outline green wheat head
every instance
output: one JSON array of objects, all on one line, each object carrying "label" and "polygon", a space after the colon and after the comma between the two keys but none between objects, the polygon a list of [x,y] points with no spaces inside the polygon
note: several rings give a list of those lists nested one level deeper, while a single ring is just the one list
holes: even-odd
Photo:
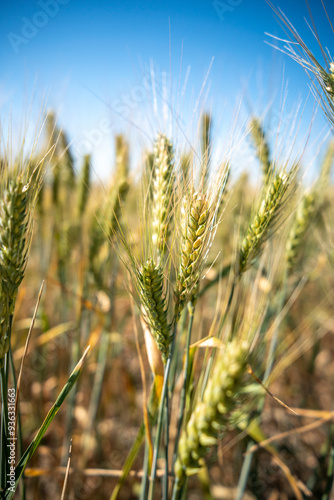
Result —
[{"label": "green wheat head", "polygon": [[115,136],[115,141],[116,163],[116,178],[120,181],[128,178],[129,172],[129,166],[130,162],[129,153],[129,145],[128,143],[122,134]]},{"label": "green wheat head", "polygon": [[9,178],[4,185],[0,202],[0,261],[2,272],[3,287],[8,297],[10,314],[13,313],[18,288],[23,279],[26,267],[31,233],[29,191],[22,178],[13,179]]},{"label": "green wheat head", "polygon": [[256,153],[262,168],[263,176],[264,180],[266,181],[270,173],[271,166],[269,145],[266,139],[264,131],[258,119],[257,118],[253,118],[250,123],[249,127],[251,136],[253,140],[256,149]]},{"label": "green wheat head", "polygon": [[83,164],[79,181],[78,186],[78,209],[79,219],[83,216],[87,205],[89,194],[90,184],[90,180],[91,160],[90,155],[85,155],[83,160]]},{"label": "green wheat head", "polygon": [[154,149],[154,159],[152,185],[152,204],[151,208],[152,214],[152,241],[153,247],[157,249],[159,255],[163,255],[170,232],[170,225],[172,214],[173,203],[172,203],[174,184],[175,179],[174,172],[174,158],[173,147],[170,141],[164,135],[160,134],[156,141]]},{"label": "green wheat head", "polygon": [[169,347],[172,340],[171,335],[171,330],[167,315],[168,306],[166,296],[164,289],[164,277],[160,264],[155,264],[152,260],[148,260],[141,268],[138,273],[139,291],[140,300],[142,307],[141,307],[144,319],[148,326],[165,361],[167,360],[169,352]]},{"label": "green wheat head", "polygon": [[246,368],[248,352],[248,344],[242,342],[238,339],[230,342],[222,353],[218,355],[214,369],[204,392],[203,400],[198,402],[194,408],[187,424],[181,435],[178,448],[178,455],[174,470],[178,482],[181,487],[186,476],[197,473],[204,464],[203,458],[207,455],[210,448],[217,444],[219,438],[226,429],[231,415],[238,405],[238,393],[242,387]]},{"label": "green wheat head", "polygon": [[286,200],[286,194],[292,179],[295,173],[295,168],[288,173],[282,172],[275,175],[274,179],[270,182],[264,191],[260,204],[248,227],[239,252],[239,274],[242,274],[248,267],[259,255],[266,240],[273,232],[276,228],[275,223]]},{"label": "green wheat head", "polygon": [[195,296],[199,282],[201,270],[203,266],[209,232],[210,214],[208,201],[205,195],[196,191],[189,197],[184,197],[181,208],[181,252],[180,263],[177,278],[176,300],[175,311],[176,317],[180,314],[182,310],[191,297]]},{"label": "green wheat head", "polygon": [[32,232],[32,217],[34,208],[36,204],[45,172],[43,161],[33,167],[29,162],[19,169],[17,161],[16,166],[11,170],[6,162],[3,169],[0,190],[0,312],[1,316],[0,323],[0,361],[8,351],[10,341],[8,334],[9,317],[13,316],[18,289],[24,277],[27,264]]},{"label": "green wheat head", "polygon": [[320,173],[315,189],[319,192],[319,196],[322,200],[324,198],[323,194],[327,189],[330,184],[331,180],[331,174],[333,169],[334,159],[334,140],[331,140],[328,145],[321,166]]},{"label": "green wheat head", "polygon": [[286,245],[285,254],[288,271],[291,272],[296,262],[301,249],[301,247],[308,229],[315,210],[316,197],[314,192],[311,192],[304,195],[297,208],[291,229],[290,230]]}]

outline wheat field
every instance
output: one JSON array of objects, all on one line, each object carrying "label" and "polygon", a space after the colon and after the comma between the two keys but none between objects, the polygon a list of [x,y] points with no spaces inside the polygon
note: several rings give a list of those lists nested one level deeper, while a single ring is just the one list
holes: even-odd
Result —
[{"label": "wheat field", "polygon": [[[1,149],[0,226],[0,316],[1,420],[0,492],[3,499],[188,499],[334,499],[334,392],[333,333],[334,271],[333,184],[334,142],[329,134],[315,153],[316,174],[312,182],[306,181],[302,152],[296,154],[273,147],[262,119],[250,114],[242,132],[256,158],[256,174],[239,165],[236,171],[231,148],[217,161],[212,153],[217,139],[212,133],[213,113],[204,110],[199,118],[197,143],[182,145],[163,129],[150,139],[151,148],[140,151],[139,167],[131,168],[132,143],[125,133],[114,136],[115,155],[112,173],[106,181],[93,181],[94,164],[90,155],[83,156],[79,167],[74,163],[70,136],[53,111],[44,112],[37,142],[28,154],[24,146],[13,155],[5,142]],[[333,125],[334,65],[329,55],[322,65],[286,19],[277,11],[291,38],[283,50],[311,74],[311,84],[329,123]],[[279,139],[282,132],[278,127],[274,135]]]}]

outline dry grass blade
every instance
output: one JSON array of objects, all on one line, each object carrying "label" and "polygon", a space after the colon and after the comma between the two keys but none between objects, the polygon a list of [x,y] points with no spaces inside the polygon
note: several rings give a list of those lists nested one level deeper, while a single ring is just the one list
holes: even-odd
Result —
[{"label": "dry grass blade", "polygon": [[[95,468],[86,468],[79,473],[87,477],[95,477],[97,476],[109,478],[120,478],[123,474],[123,470]],[[28,478],[32,478],[46,476],[55,474],[66,474],[67,468],[63,467],[47,468],[28,468],[28,466],[25,470],[25,476]],[[128,475],[133,478],[142,478],[145,472],[142,470],[134,471],[136,470],[131,470]],[[159,468],[156,472],[157,477],[161,478],[165,475],[165,471]],[[69,474],[74,474],[79,471],[70,467]]]},{"label": "dry grass blade", "polygon": [[298,416],[298,413],[293,409],[287,405],[285,403],[275,396],[272,393],[262,382],[255,374],[253,370],[250,365],[247,365],[247,369],[250,374],[254,379],[267,393],[267,394],[279,404],[294,414]]},{"label": "dry grass blade", "polygon": [[309,432],[325,424],[334,419],[334,412],[330,412],[327,416],[316,421],[301,427],[277,434],[251,447],[246,453],[252,453],[256,451],[260,448],[264,448],[273,442],[281,440],[287,437],[292,436],[296,434],[301,434]]},{"label": "dry grass blade", "polygon": [[62,490],[61,499],[59,500],[64,500],[65,498],[65,494],[69,476],[71,459],[72,447],[72,440],[71,438],[70,445],[68,455],[68,461],[67,463],[65,475],[64,482]]}]

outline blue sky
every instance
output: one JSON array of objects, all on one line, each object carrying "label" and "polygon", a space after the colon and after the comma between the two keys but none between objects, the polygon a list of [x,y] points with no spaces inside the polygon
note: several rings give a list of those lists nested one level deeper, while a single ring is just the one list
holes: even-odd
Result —
[{"label": "blue sky", "polygon": [[[300,133],[301,143],[314,110],[314,99],[309,96],[308,80],[302,69],[286,56],[268,45],[271,40],[266,32],[284,37],[284,33],[265,0],[177,1],[164,2],[127,0],[123,1],[51,0],[30,1],[2,0],[0,59],[2,68],[0,80],[0,115],[4,124],[11,109],[14,129],[33,100],[32,122],[47,97],[47,105],[59,113],[59,122],[68,132],[76,156],[91,150],[98,174],[103,177],[111,169],[113,149],[112,133],[124,131],[130,136],[135,150],[148,144],[158,129],[171,128],[170,114],[174,115],[173,136],[193,142],[199,113],[204,108],[212,111],[214,137],[219,138],[229,131],[242,97],[238,123],[242,123],[251,112],[274,117],[274,125],[286,113],[291,120],[297,101],[305,107]],[[305,40],[316,50],[316,43],[304,19],[309,17],[306,2],[278,1],[274,4],[281,8]],[[308,0],[323,45],[332,50],[333,36],[319,0]],[[326,132],[326,119],[318,112],[313,124],[312,143],[317,145]],[[334,19],[334,2],[324,1],[330,17]],[[288,88],[285,107],[282,113],[282,88]]]}]

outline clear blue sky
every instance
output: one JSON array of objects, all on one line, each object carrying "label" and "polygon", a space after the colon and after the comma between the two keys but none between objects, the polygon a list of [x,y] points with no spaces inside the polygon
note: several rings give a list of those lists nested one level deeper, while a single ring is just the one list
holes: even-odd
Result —
[{"label": "clear blue sky", "polygon": [[[190,137],[191,118],[204,107],[212,111],[215,137],[231,125],[233,115],[242,94],[240,120],[253,111],[260,115],[264,114],[272,100],[273,115],[279,116],[282,85],[289,85],[285,110],[290,112],[298,99],[304,104],[309,94],[308,80],[302,69],[287,57],[265,43],[271,41],[266,32],[284,37],[284,33],[265,0],[223,0],[219,2],[201,0],[160,2],[156,1],[48,0],[32,1],[2,0],[0,30],[0,58],[1,64],[0,91],[1,119],[5,121],[11,108],[14,125],[22,116],[22,110],[27,109],[30,99],[34,95],[33,118],[47,93],[47,105],[60,112],[59,123],[68,131],[76,156],[89,149],[93,152],[97,170],[101,176],[110,169],[112,158],[112,132],[126,131],[134,140],[133,148],[144,144],[148,137],[152,139],[156,129],[166,126],[162,117],[173,109],[174,116],[178,116],[175,134],[179,137]],[[316,49],[316,43],[304,19],[309,17],[305,1],[277,0],[273,3],[280,7],[308,43]],[[308,0],[323,44],[333,52],[333,36],[319,0]],[[313,137],[324,133],[326,121],[319,111],[314,123]],[[314,107],[314,99],[309,97],[304,114],[304,124],[308,124]],[[153,67],[158,102],[155,116],[152,102],[153,90],[150,72]],[[195,105],[212,58],[214,59],[197,108]],[[334,18],[334,2],[324,0],[332,21]],[[172,93],[164,99],[164,87],[169,88],[172,80]],[[187,83],[184,96],[182,90],[186,79]]]}]

